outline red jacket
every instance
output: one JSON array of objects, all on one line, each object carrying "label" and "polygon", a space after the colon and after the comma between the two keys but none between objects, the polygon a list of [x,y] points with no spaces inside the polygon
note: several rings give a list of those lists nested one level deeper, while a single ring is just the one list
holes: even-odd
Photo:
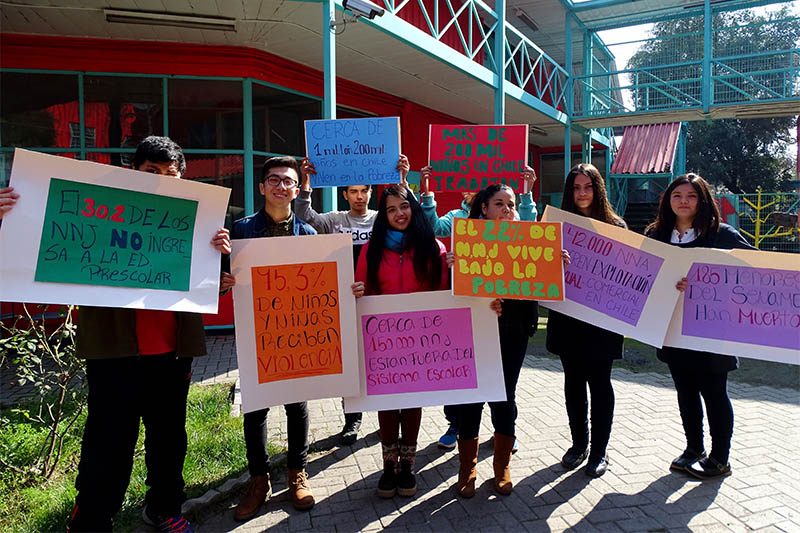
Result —
[{"label": "red jacket", "polygon": [[437,239],[440,252],[441,267],[441,279],[438,286],[430,288],[416,278],[413,262],[413,252],[408,249],[401,254],[385,248],[381,262],[378,275],[380,291],[375,287],[370,287],[367,278],[367,252],[370,242],[365,245],[361,251],[357,265],[355,276],[355,281],[363,281],[366,286],[365,295],[384,294],[400,294],[432,290],[444,290],[449,289],[449,269],[446,262],[446,247]]}]

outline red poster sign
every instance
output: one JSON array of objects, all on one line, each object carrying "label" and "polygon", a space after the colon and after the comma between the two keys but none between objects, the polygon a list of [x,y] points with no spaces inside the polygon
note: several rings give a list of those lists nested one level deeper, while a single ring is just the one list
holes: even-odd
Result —
[{"label": "red poster sign", "polygon": [[506,183],[518,192],[523,192],[521,174],[527,163],[528,149],[528,125],[430,125],[429,134],[429,163],[433,168],[431,181],[428,185],[429,189],[435,191],[477,191],[495,183]]}]

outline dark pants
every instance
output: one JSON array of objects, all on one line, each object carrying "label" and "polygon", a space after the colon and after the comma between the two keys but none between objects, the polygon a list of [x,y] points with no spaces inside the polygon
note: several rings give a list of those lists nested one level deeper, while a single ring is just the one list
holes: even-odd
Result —
[{"label": "dark pants", "polygon": [[[362,421],[363,413],[359,412],[355,412],[351,413],[344,413],[345,422],[345,426],[350,425],[355,423],[359,423]],[[344,399],[342,399],[342,408],[344,411]]]},{"label": "dark pants", "polygon": [[615,401],[614,393],[611,381],[612,359],[590,357],[561,357],[564,374],[564,388],[565,400],[573,446],[584,450],[589,444],[589,431],[587,391],[587,384],[591,395],[591,456],[604,457],[610,437]]},{"label": "dark pants", "polygon": [[[269,456],[267,450],[267,416],[270,408],[266,408],[244,414],[244,434],[249,472],[251,476],[260,475],[265,475],[269,473]],[[307,402],[300,402],[284,405],[287,418],[287,434],[288,440],[287,465],[288,469],[305,469],[309,447],[308,440],[309,424]]]},{"label": "dark pants", "polygon": [[145,497],[146,504],[153,514],[173,516],[179,514],[185,497],[182,470],[187,448],[186,422],[186,402],[191,376],[192,358],[177,358],[172,354],[87,361],[86,372],[88,387],[88,413],[84,431],[76,487],[78,491],[71,531],[111,530],[113,516],[120,510],[130,478],[141,418],[145,429],[145,458],[148,490]]},{"label": "dark pants", "polygon": [[669,366],[677,392],[679,408],[687,443],[687,447],[699,452],[704,450],[703,437],[703,409],[701,398],[705,403],[712,443],[710,456],[725,465],[728,461],[734,422],[733,408],[727,392],[727,372],[712,373],[700,372],[691,366],[670,364]]},{"label": "dark pants", "polygon": [[[493,426],[496,433],[506,436],[515,437],[515,423],[517,416],[517,408],[515,398],[516,387],[527,350],[528,336],[526,332],[504,333],[501,329],[500,341],[501,355],[506,394],[506,401],[489,402]],[[473,439],[479,436],[481,417],[482,417],[483,403],[457,405],[459,414],[458,419],[459,439]]]},{"label": "dark pants", "polygon": [[408,409],[385,411],[378,411],[379,431],[381,443],[387,446],[392,446],[398,443],[407,446],[416,446],[421,422],[422,412],[422,408],[408,408]]},{"label": "dark pants", "polygon": [[458,427],[459,406],[455,405],[445,405],[443,408],[444,414],[447,421],[450,426]]}]

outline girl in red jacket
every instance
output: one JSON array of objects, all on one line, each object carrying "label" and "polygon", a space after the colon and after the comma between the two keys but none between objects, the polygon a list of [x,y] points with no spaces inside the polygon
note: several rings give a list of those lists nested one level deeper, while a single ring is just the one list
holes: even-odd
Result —
[{"label": "girl in red jacket", "polygon": [[[448,289],[449,284],[445,245],[435,239],[433,229],[425,217],[420,205],[409,190],[402,186],[393,185],[386,188],[381,195],[371,237],[359,256],[352,293],[358,298],[365,295],[395,294]],[[384,470],[378,485],[378,497],[390,498],[397,494],[408,498],[416,493],[416,480],[413,471],[422,412],[421,407],[378,412],[379,432],[383,450]]]}]

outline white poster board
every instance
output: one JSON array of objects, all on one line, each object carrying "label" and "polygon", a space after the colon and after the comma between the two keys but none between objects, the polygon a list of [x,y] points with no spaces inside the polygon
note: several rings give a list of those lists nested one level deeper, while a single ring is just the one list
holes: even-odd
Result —
[{"label": "white poster board", "polygon": [[506,396],[501,360],[497,317],[485,299],[454,297],[447,291],[361,297],[358,302],[358,328],[360,396],[345,398],[345,412],[357,412],[505,400]]},{"label": "white poster board", "polygon": [[[0,229],[0,301],[40,303],[217,313],[220,255],[211,244],[211,239],[224,222],[230,189],[101,164],[16,149],[9,183],[20,196],[15,207],[4,217]],[[149,267],[166,258],[172,266]],[[185,214],[177,216],[174,208],[186,208]],[[55,259],[59,264],[44,264]]]},{"label": "white poster board", "polygon": [[542,221],[563,223],[563,242],[571,257],[571,263],[565,270],[565,300],[561,302],[541,301],[540,305],[605,329],[661,348],[667,330],[670,312],[674,307],[680,294],[674,286],[688,271],[689,255],[679,248],[643,236],[623,228],[547,206]]},{"label": "white poster board", "polygon": [[353,270],[352,240],[348,234],[259,238],[233,241],[231,270],[237,281],[233,291],[238,364],[241,386],[243,410],[247,412],[271,406],[316,399],[351,395],[359,391],[355,298],[352,294]]},{"label": "white poster board", "polygon": [[688,273],[689,288],[682,294],[675,307],[664,344],[669,346],[770,361],[800,365],[800,257],[794,254],[739,249],[728,251],[708,249],[684,250],[691,255],[692,263]]}]

